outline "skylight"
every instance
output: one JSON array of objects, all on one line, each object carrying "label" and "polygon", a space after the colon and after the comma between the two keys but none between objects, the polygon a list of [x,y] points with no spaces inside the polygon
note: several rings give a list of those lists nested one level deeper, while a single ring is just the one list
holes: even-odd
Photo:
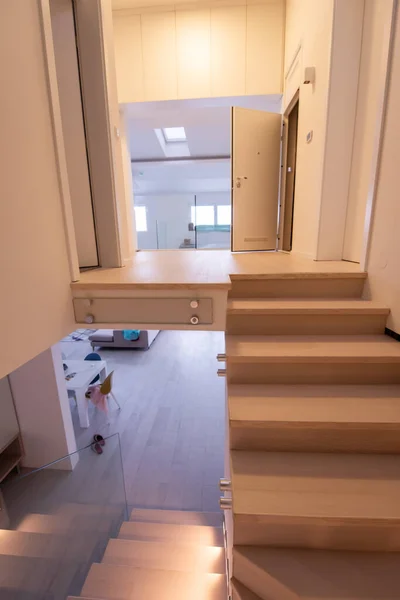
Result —
[{"label": "skylight", "polygon": [[165,140],[167,143],[174,142],[186,142],[187,140],[185,131],[184,127],[167,127],[169,128],[164,128],[162,129]]}]

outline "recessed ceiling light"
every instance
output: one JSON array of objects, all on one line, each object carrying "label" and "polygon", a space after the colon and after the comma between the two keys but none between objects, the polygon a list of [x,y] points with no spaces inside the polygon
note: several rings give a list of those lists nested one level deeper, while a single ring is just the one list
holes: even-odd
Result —
[{"label": "recessed ceiling light", "polygon": [[188,140],[187,139],[184,127],[168,127],[162,129],[165,140],[167,143],[172,142],[185,142]]}]

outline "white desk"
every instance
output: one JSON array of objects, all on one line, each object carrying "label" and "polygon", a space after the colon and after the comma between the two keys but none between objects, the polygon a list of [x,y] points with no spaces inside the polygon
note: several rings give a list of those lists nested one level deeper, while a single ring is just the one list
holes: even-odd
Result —
[{"label": "white desk", "polygon": [[65,372],[65,377],[70,374],[75,373],[74,377],[66,381],[66,386],[67,390],[74,392],[77,403],[80,426],[83,428],[89,428],[88,399],[84,396],[92,380],[98,375],[100,375],[100,381],[103,382],[107,375],[107,366],[106,361],[63,360],[63,362],[68,368]]}]

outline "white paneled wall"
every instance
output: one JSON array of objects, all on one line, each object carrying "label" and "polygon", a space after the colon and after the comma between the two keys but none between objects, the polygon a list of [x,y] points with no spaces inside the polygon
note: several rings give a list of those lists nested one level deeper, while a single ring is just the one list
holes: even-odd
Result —
[{"label": "white paneled wall", "polygon": [[141,19],[140,15],[134,14],[114,18],[114,31],[118,31],[118,35],[114,35],[116,68],[118,87],[118,96],[120,100],[121,94],[129,98],[134,98],[138,101],[144,101],[145,97],[143,71],[143,61],[141,31]]},{"label": "white paneled wall", "polygon": [[[237,93],[246,94],[246,6],[236,6],[231,8],[219,7],[211,10],[211,83],[213,96],[232,96]],[[261,64],[259,66],[261,74]]]},{"label": "white paneled wall", "polygon": [[178,98],[187,98],[194,97],[211,96],[211,52],[210,9],[200,10],[178,11],[176,15],[177,72],[178,90]]},{"label": "white paneled wall", "polygon": [[247,22],[246,53],[246,95],[271,94],[279,92],[283,86],[282,80],[283,62],[283,39],[284,17],[283,8],[281,2],[259,5],[248,5],[246,15]]},{"label": "white paneled wall", "polygon": [[141,15],[141,29],[143,60],[143,66],[144,88],[145,100],[171,100],[177,98],[177,74],[176,51],[176,37],[175,12],[164,12],[162,13],[150,13]]},{"label": "white paneled wall", "polygon": [[114,12],[114,31],[119,103],[193,98],[282,93],[284,36],[284,0],[260,0],[260,4],[237,4],[233,6],[216,6],[179,10],[134,9]]}]

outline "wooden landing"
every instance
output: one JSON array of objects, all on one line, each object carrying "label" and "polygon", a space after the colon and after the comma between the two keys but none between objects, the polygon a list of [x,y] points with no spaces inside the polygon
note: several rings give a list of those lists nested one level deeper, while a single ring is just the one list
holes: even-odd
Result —
[{"label": "wooden landing", "polygon": [[347,275],[365,278],[365,273],[360,273],[360,265],[343,261],[316,261],[291,254],[269,252],[232,254],[229,250],[161,250],[157,251],[141,251],[136,253],[133,258],[125,267],[118,269],[94,269],[80,274],[80,281],[71,284],[73,289],[132,289],[163,289],[167,287],[171,289],[210,288],[230,289],[232,278],[241,279],[254,276],[265,277],[311,277],[322,273],[329,277],[339,274],[342,278]]}]

